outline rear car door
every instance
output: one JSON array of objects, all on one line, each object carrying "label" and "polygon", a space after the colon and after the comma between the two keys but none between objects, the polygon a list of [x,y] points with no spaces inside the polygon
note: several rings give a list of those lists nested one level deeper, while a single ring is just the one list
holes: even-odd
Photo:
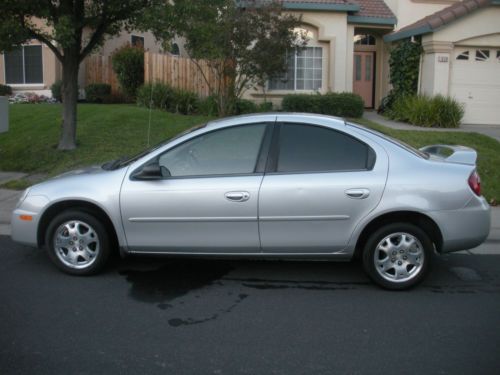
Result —
[{"label": "rear car door", "polygon": [[158,162],[160,167],[169,171],[170,176],[158,180],[148,181],[134,179],[132,173],[123,183],[121,195],[121,205],[122,219],[129,249],[136,252],[224,253],[260,252],[257,215],[258,192],[263,176],[263,163],[267,156],[263,141],[271,137],[273,123],[254,123],[222,128],[196,136],[156,156],[152,162]]},{"label": "rear car door", "polygon": [[262,183],[259,199],[259,224],[262,249],[267,253],[329,253],[341,251],[348,243],[354,229],[361,219],[377,206],[382,196],[387,177],[388,159],[384,149],[360,134],[349,135],[347,126],[343,124],[335,129],[317,124],[293,123],[293,117],[282,116],[282,121],[278,118],[267,171]]}]

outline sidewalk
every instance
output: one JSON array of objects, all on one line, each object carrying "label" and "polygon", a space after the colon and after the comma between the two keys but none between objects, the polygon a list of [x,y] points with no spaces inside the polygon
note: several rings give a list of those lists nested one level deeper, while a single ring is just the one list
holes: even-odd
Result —
[{"label": "sidewalk", "polygon": [[376,122],[380,124],[394,129],[405,130],[423,131],[448,132],[475,132],[494,138],[500,142],[500,126],[490,125],[461,125],[459,129],[449,128],[429,128],[416,126],[405,123],[390,120],[380,115],[375,111],[365,111],[363,117],[368,120]]}]

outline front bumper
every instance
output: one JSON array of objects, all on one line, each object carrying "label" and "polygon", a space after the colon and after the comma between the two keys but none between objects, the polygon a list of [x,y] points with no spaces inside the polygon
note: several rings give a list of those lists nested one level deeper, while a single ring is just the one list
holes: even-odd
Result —
[{"label": "front bumper", "polygon": [[491,209],[486,200],[482,197],[471,200],[464,208],[458,210],[442,211],[437,211],[429,212],[429,214],[436,222],[441,230],[443,241],[441,252],[444,253],[470,249],[478,246],[486,240],[490,232],[491,220]]},{"label": "front bumper", "polygon": [[28,196],[20,205],[20,206],[13,211],[11,218],[11,237],[13,241],[23,244],[38,247],[38,228],[41,215],[40,214],[45,206],[49,203],[49,199],[44,196]]}]

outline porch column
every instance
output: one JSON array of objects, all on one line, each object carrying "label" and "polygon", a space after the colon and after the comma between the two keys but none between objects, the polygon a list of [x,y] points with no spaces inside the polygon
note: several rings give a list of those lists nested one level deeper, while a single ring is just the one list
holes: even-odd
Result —
[{"label": "porch column", "polygon": [[424,41],[422,44],[424,51],[420,72],[420,82],[419,93],[430,95],[435,95],[440,94],[446,96],[449,94],[449,84],[450,66],[453,48],[453,44],[449,42],[431,41]]}]

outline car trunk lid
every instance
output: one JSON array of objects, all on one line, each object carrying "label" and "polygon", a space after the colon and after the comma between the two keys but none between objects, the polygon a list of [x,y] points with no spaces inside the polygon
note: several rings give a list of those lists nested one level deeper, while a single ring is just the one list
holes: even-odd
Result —
[{"label": "car trunk lid", "polygon": [[431,159],[438,160],[453,163],[475,166],[477,159],[477,152],[473,149],[465,146],[451,145],[431,145],[420,148],[419,150],[429,155]]}]

